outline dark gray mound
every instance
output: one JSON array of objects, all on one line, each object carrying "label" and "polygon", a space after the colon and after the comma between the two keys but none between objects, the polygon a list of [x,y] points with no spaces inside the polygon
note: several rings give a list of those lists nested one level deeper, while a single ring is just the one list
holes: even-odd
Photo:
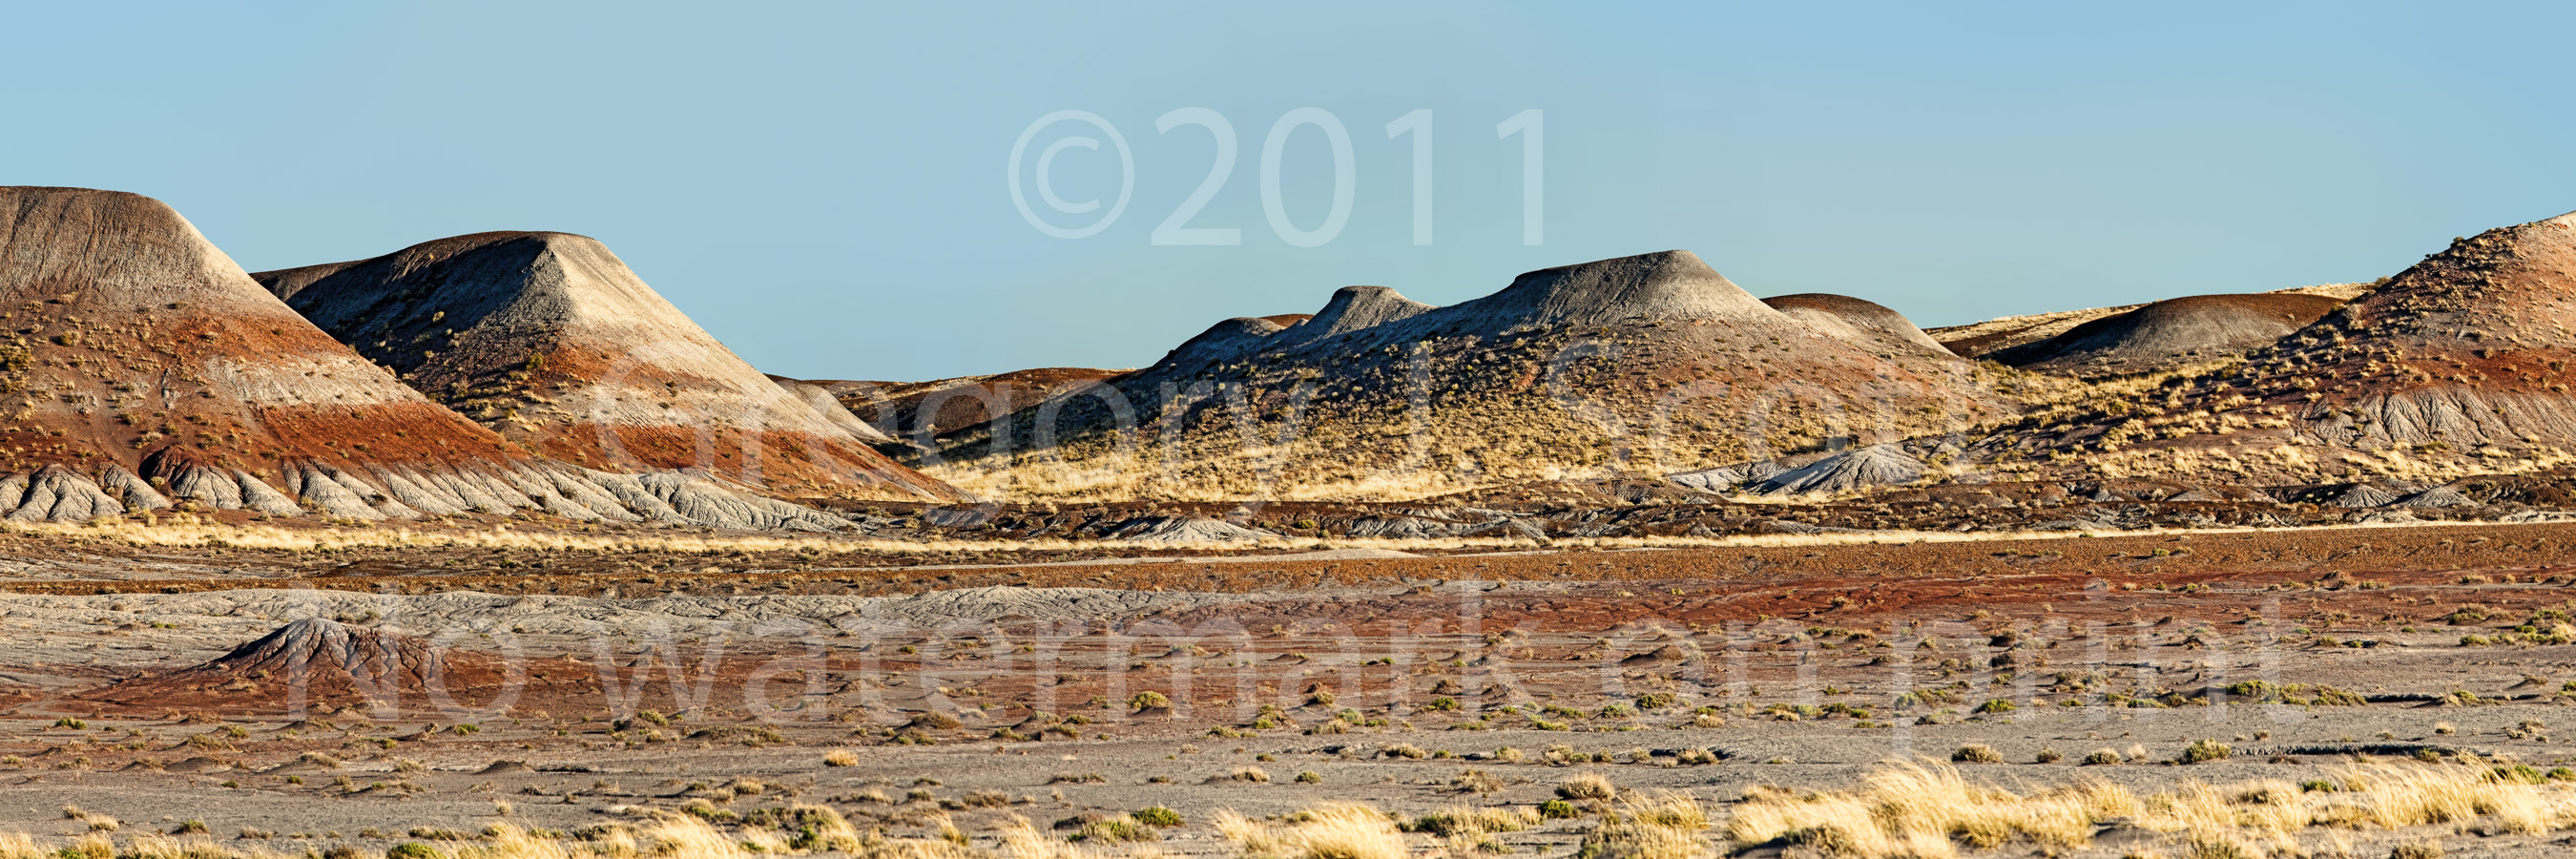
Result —
[{"label": "dark gray mound", "polygon": [[1992,353],[1989,357],[2011,366],[2094,375],[2156,371],[2195,361],[2213,360],[2268,346],[2327,315],[2344,302],[2331,297],[2300,294],[2267,293],[2193,296],[2154,302],[2129,312],[2088,322],[2050,339]]},{"label": "dark gray mound", "polygon": [[1846,492],[1869,487],[1907,484],[1922,478],[1925,464],[1895,444],[1878,444],[1844,451],[1793,470],[1778,473],[1763,481],[1758,488],[1764,495],[1787,495]]}]

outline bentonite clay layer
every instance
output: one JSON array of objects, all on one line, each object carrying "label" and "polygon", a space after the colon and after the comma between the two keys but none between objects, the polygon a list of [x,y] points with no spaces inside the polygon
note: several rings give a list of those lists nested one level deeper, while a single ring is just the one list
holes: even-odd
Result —
[{"label": "bentonite clay layer", "polygon": [[959,493],[886,459],[846,426],[755,370],[669,303],[597,240],[560,232],[495,232],[439,239],[373,259],[261,273],[258,280],[319,327],[368,357],[394,368],[407,383],[543,454],[585,467],[626,471],[693,467],[784,493],[931,500],[956,499]]},{"label": "bentonite clay layer", "polygon": [[407,519],[461,513],[540,513],[574,521],[685,524],[733,528],[837,529],[846,524],[835,516],[738,491],[719,482],[684,473],[614,474],[543,459],[429,400],[325,335],[264,290],[174,210],[156,200],[124,193],[60,188],[0,188],[0,320],[19,333],[0,346],[0,405],[13,410],[0,426],[0,515],[17,522],[75,522],[182,505],[286,517],[310,514],[357,520]]}]

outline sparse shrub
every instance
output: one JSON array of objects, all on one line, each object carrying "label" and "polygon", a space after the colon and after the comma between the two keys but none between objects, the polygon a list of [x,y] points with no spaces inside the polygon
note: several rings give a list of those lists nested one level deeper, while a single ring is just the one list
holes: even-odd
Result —
[{"label": "sparse shrub", "polygon": [[1451,780],[1451,786],[1462,792],[1474,793],[1480,795],[1490,794],[1500,790],[1503,786],[1499,779],[1481,770],[1467,768]]},{"label": "sparse shrub", "polygon": [[1143,824],[1160,828],[1176,828],[1185,825],[1184,818],[1177,812],[1164,806],[1154,806],[1131,813],[1130,817]]},{"label": "sparse shrub", "polygon": [[1228,776],[1230,780],[1252,783],[1266,783],[1271,780],[1269,775],[1258,766],[1246,766],[1232,771]]},{"label": "sparse shrub", "polygon": [[2115,765],[2123,763],[2124,759],[2120,753],[2112,749],[2104,748],[2089,753],[2081,760],[2081,764],[2089,766]]},{"label": "sparse shrub", "polygon": [[1300,783],[1320,783],[1322,780],[1319,774],[1313,771],[1300,771],[1293,780]]},{"label": "sparse shrub", "polygon": [[1161,836],[1158,831],[1127,816],[1121,816],[1094,821],[1083,825],[1069,839],[1074,841],[1110,844],[1158,840]]},{"label": "sparse shrub", "polygon": [[2035,761],[2042,764],[2055,763],[2062,760],[2062,755],[2052,748],[2043,748],[2036,756]]},{"label": "sparse shrub", "polygon": [[1617,790],[1605,777],[1592,773],[1583,773],[1567,779],[1555,787],[1556,796],[1570,800],[1593,801],[1607,801],[1616,798]]},{"label": "sparse shrub", "polygon": [[386,849],[386,859],[447,859],[444,853],[428,845],[416,842],[405,842]]},{"label": "sparse shrub", "polygon": [[1551,799],[1542,803],[1538,808],[1541,817],[1545,819],[1570,819],[1580,816],[1580,810],[1573,804],[1561,799]]},{"label": "sparse shrub", "polygon": [[840,749],[827,753],[824,757],[824,762],[827,767],[844,767],[855,766],[858,762],[858,758],[854,751],[846,749]]},{"label": "sparse shrub", "polygon": [[1162,693],[1148,690],[1138,693],[1130,698],[1128,702],[1129,707],[1134,710],[1167,709],[1172,706],[1170,699]]},{"label": "sparse shrub", "polygon": [[1987,764],[2003,762],[2003,756],[1990,746],[1983,744],[1969,744],[1961,747],[1952,753],[1951,760],[1955,762]]},{"label": "sparse shrub", "polygon": [[2210,738],[2202,738],[2191,743],[2178,760],[2186,764],[2195,764],[2226,759],[2232,756],[2232,749],[2229,745]]}]

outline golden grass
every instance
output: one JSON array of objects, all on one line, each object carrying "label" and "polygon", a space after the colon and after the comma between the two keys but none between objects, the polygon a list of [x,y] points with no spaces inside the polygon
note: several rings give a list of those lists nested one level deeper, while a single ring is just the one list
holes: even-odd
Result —
[{"label": "golden grass", "polygon": [[1408,859],[1407,845],[1394,820],[1376,809],[1353,803],[1330,803],[1291,815],[1277,823],[1252,820],[1230,810],[1220,810],[1213,821],[1219,832],[1245,852],[1248,859]]},{"label": "golden grass", "polygon": [[2195,782],[2142,798],[2105,780],[2087,779],[2025,795],[1968,781],[1946,764],[1927,762],[1891,764],[1871,773],[1857,790],[1809,792],[1757,787],[1735,810],[1724,831],[1739,846],[1784,842],[1849,859],[1947,859],[1965,848],[1984,849],[2018,843],[2055,853],[2086,847],[2098,825],[2118,819],[2177,839],[2191,856],[2255,856],[2295,853],[2300,831],[2315,827],[2398,830],[2434,824],[2531,835],[2576,824],[2576,794],[2566,787],[2528,784],[2482,766],[2361,764],[2337,771],[2342,790],[2310,792],[2275,778],[2221,786]]},{"label": "golden grass", "polygon": [[1706,859],[1716,854],[1713,843],[1702,833],[1710,827],[1709,819],[1697,801],[1685,794],[1664,792],[1645,799],[1630,799],[1617,809],[1604,812],[1599,823],[1584,836],[1576,854],[1579,859]]}]

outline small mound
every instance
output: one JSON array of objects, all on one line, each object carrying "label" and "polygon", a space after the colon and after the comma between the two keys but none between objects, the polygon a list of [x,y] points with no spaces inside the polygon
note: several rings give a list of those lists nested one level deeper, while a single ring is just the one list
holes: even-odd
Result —
[{"label": "small mound", "polygon": [[2155,302],[2121,314],[2087,322],[2049,339],[1992,353],[1993,360],[2019,367],[2086,374],[2135,373],[2166,369],[2185,363],[2217,359],[2268,346],[2329,314],[2345,302],[2331,296],[2288,293],[2192,296]]},{"label": "small mound", "polygon": [[389,706],[407,699],[419,703],[435,693],[466,707],[502,695],[507,684],[523,679],[500,659],[486,654],[445,649],[421,638],[387,630],[355,626],[317,617],[290,623],[215,660],[168,674],[123,682],[88,696],[105,702],[138,706],[254,711],[345,703]]},{"label": "small mound", "polygon": [[1843,451],[1800,468],[1780,473],[1762,482],[1758,490],[1765,495],[1786,495],[1845,492],[1869,487],[1907,484],[1921,478],[1925,469],[1924,463],[1895,445],[1879,444]]},{"label": "small mound", "polygon": [[1249,542],[1278,536],[1266,531],[1245,528],[1222,520],[1200,517],[1141,517],[1124,524],[1112,532],[1108,539],[1121,542],[1150,544],[1229,542]]},{"label": "small mound", "polygon": [[921,444],[942,434],[980,424],[1037,404],[1050,397],[1079,390],[1123,376],[1125,370],[1049,366],[992,375],[958,377],[911,383],[855,381],[816,382],[826,388],[849,412],[898,441]]},{"label": "small mound", "polygon": [[1666,475],[1666,479],[1690,489],[1706,492],[1723,492],[1731,490],[1746,482],[1747,478],[1743,472],[1735,468],[1722,466]]},{"label": "small mound", "polygon": [[1913,350],[1945,357],[1954,357],[1953,353],[1898,312],[1873,302],[1835,294],[1809,293],[1764,298],[1763,303],[1802,324],[1823,334],[1870,349],[1886,352]]}]

